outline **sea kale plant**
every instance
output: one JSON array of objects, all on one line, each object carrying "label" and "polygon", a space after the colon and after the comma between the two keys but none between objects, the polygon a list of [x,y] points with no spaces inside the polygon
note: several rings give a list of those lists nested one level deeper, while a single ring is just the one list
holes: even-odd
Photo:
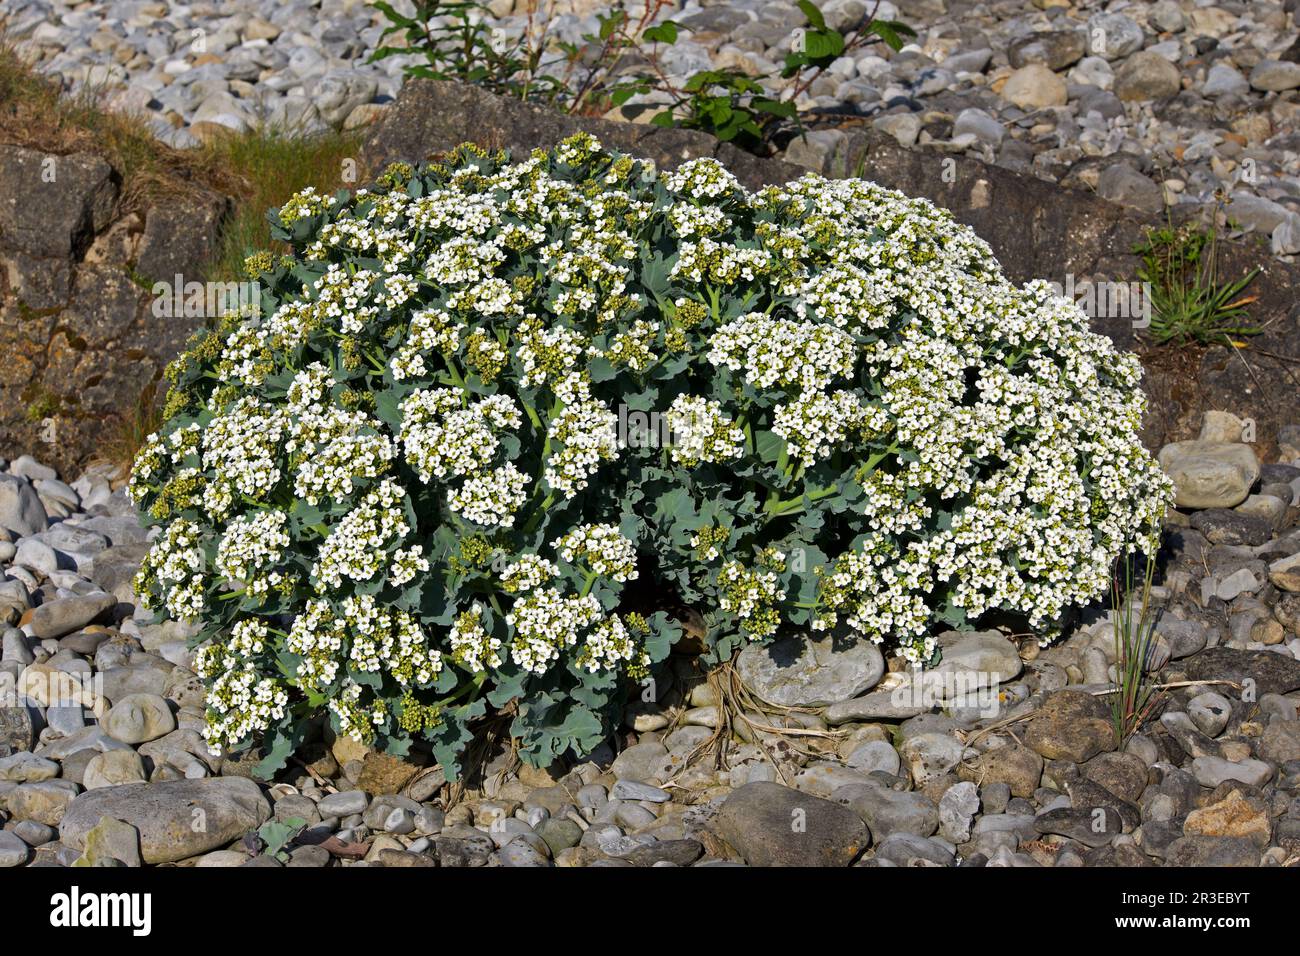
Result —
[{"label": "sea kale plant", "polygon": [[136,459],[130,491],[160,528],[136,587],[166,617],[198,620],[196,669],[207,684],[209,744],[233,749],[261,739],[274,767],[324,711],[337,731],[398,754],[422,737],[451,775],[480,718],[509,719],[522,754],[536,764],[590,751],[615,727],[628,693],[656,672],[679,634],[672,609],[695,607],[707,622],[710,661],[784,631],[825,631],[893,646],[914,663],[933,659],[935,631],[1005,611],[1046,633],[1069,607],[1106,593],[1112,561],[1158,528],[1170,487],[1136,437],[1144,407],[1137,362],[1088,329],[1084,313],[1041,282],[1014,287],[982,241],[943,210],[861,180],[803,179],[751,193],[714,160],[692,160],[666,173],[581,135],[515,163],[466,145],[431,166],[391,166],[374,188],[328,197],[305,190],[272,216],[292,254],[250,258],[262,306],[205,334],[171,367],[166,422]]}]

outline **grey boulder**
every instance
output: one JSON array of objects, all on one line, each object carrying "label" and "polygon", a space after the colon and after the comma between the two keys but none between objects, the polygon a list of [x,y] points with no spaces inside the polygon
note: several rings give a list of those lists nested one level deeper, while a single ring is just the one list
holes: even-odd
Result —
[{"label": "grey boulder", "polygon": [[876,685],[884,674],[885,666],[881,652],[871,642],[851,636],[837,635],[815,639],[802,635],[787,637],[765,645],[748,645],[738,657],[737,669],[743,682],[765,701],[782,706],[822,706],[854,698]]},{"label": "grey boulder", "polygon": [[59,829],[61,843],[83,851],[88,833],[107,817],[133,825],[140,833],[141,856],[145,863],[176,862],[226,845],[264,824],[271,817],[271,805],[256,784],[247,778],[231,777],[125,785],[87,791],[74,799],[66,808]]}]

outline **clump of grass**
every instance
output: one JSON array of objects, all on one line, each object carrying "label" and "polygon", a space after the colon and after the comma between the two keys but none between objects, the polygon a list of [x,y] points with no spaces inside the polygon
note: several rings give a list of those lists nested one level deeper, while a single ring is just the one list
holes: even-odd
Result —
[{"label": "clump of grass", "polygon": [[88,150],[103,156],[122,178],[120,208],[139,208],[176,189],[193,176],[183,156],[157,141],[146,122],[136,115],[102,110],[93,91],[85,90],[65,96],[58,84],[36,73],[12,46],[0,39],[0,142],[62,155]]},{"label": "clump of grass", "polygon": [[27,420],[34,423],[38,423],[57,414],[62,409],[62,401],[57,395],[45,388],[37,386],[24,411]]},{"label": "clump of grass", "polygon": [[6,104],[23,101],[31,102],[39,98],[49,101],[58,96],[51,83],[35,74],[8,42],[0,40],[0,103]]},{"label": "clump of grass", "polygon": [[156,383],[150,383],[143,388],[134,405],[117,420],[116,427],[110,430],[97,456],[101,460],[114,466],[119,474],[124,475],[128,472],[137,454],[150,435],[157,431],[163,422]]},{"label": "clump of grass", "polygon": [[1154,616],[1151,605],[1151,590],[1155,561],[1145,559],[1140,593],[1134,593],[1134,558],[1130,556],[1121,560],[1112,581],[1113,628],[1116,663],[1116,686],[1110,697],[1112,720],[1118,746],[1122,747],[1127,740],[1140,729],[1157,702],[1156,690],[1147,673],[1155,647],[1154,632]]},{"label": "clump of grass", "polygon": [[1234,339],[1257,334],[1262,330],[1246,323],[1247,308],[1258,297],[1242,295],[1259,272],[1258,268],[1233,281],[1222,281],[1219,274],[1218,229],[1213,225],[1203,227],[1191,222],[1175,227],[1167,210],[1166,224],[1159,228],[1148,228],[1144,241],[1133,249],[1142,258],[1137,278],[1148,285],[1151,308],[1151,321],[1147,332],[1157,345],[1193,342],[1203,345],[1222,344],[1235,345]]},{"label": "clump of grass", "polygon": [[292,194],[310,185],[324,192],[363,181],[365,171],[359,164],[361,132],[307,132],[264,127],[241,132],[215,133],[198,149],[176,150],[156,139],[145,117],[105,110],[92,90],[65,96],[57,84],[37,74],[13,47],[0,40],[0,142],[60,154],[89,150],[103,156],[123,180],[117,213],[144,212],[151,203],[201,188],[232,198],[234,207],[223,226],[217,252],[200,278],[225,282],[243,277],[242,260],[251,252],[271,246],[266,210],[282,205]]},{"label": "clump of grass", "polygon": [[213,137],[201,149],[203,163],[220,171],[235,189],[235,207],[223,227],[216,255],[208,267],[206,279],[226,282],[244,277],[243,260],[251,253],[266,249],[275,251],[266,217],[267,210],[283,205],[293,194],[309,186],[328,193],[341,186],[355,187],[364,177],[358,156],[362,139],[357,132],[324,131],[307,135],[267,128]]}]

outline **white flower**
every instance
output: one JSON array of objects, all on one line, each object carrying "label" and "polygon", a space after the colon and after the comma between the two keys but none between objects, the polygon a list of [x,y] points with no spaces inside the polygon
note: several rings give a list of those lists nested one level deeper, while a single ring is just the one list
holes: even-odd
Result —
[{"label": "white flower", "polygon": [[531,591],[518,601],[506,616],[506,621],[515,631],[511,646],[511,660],[524,669],[536,673],[543,673],[558,659],[562,650],[578,643],[581,632],[599,620],[602,612],[598,601],[590,595],[584,597],[564,596],[555,588],[547,587]]},{"label": "white flower", "polygon": [[501,573],[502,586],[507,592],[518,593],[526,592],[552,580],[559,574],[559,568],[554,562],[534,554],[523,554],[515,561],[505,566]]},{"label": "white flower", "polygon": [[503,662],[498,652],[501,646],[500,639],[488,634],[480,621],[485,608],[476,601],[469,610],[457,615],[450,632],[449,639],[452,657],[458,665],[476,673],[500,667]]},{"label": "white flower", "polygon": [[254,578],[255,573],[270,569],[280,561],[291,539],[285,529],[288,515],[278,510],[268,510],[249,515],[241,515],[230,522],[218,548],[215,564],[218,571],[230,581],[246,585],[251,594],[266,594],[272,581],[269,577]]},{"label": "white flower", "polygon": [[566,404],[550,423],[547,435],[558,448],[552,451],[543,476],[548,484],[567,498],[571,498],[588,485],[588,479],[603,461],[612,460],[618,456],[617,418],[601,401],[587,397],[586,388],[570,381],[560,390],[560,399]]},{"label": "white flower", "polygon": [[821,389],[835,379],[851,376],[857,359],[857,350],[852,336],[830,325],[772,318],[762,313],[748,313],[718,329],[711,337],[708,358],[714,364],[745,372],[745,380],[756,388],[765,389],[775,386],[795,386],[805,389]]},{"label": "white flower", "polygon": [[462,407],[460,393],[454,389],[441,388],[413,392],[401,405],[403,420],[400,434],[407,461],[417,468],[422,481],[476,475],[495,458],[499,445],[498,432],[504,429],[517,428],[522,420],[518,407],[507,395],[497,395],[482,399],[467,407]]}]

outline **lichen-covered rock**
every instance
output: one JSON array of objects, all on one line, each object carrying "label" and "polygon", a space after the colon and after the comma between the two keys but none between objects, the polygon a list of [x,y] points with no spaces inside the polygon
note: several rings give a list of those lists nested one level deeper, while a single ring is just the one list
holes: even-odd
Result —
[{"label": "lichen-covered rock", "polygon": [[958,776],[963,780],[973,781],[980,784],[1003,784],[1008,785],[1012,794],[1019,797],[1030,797],[1039,786],[1043,775],[1043,758],[1033,750],[1010,741],[1005,745],[965,759],[957,768]]},{"label": "lichen-covered rock", "polygon": [[1193,811],[1187,815],[1184,824],[1184,832],[1187,836],[1242,837],[1249,839],[1261,848],[1268,846],[1271,835],[1271,825],[1267,806],[1260,801],[1243,795],[1240,791],[1234,790],[1219,802]]},{"label": "lichen-covered rock", "polygon": [[6,145],[0,147],[0,233],[7,243],[40,257],[65,258],[84,248],[98,231],[107,225],[118,192],[112,168],[99,156],[87,152],[56,156],[35,150]]},{"label": "lichen-covered rock", "polygon": [[1196,680],[1226,680],[1241,684],[1248,681],[1248,689],[1258,697],[1264,694],[1288,694],[1300,688],[1300,661],[1291,655],[1269,651],[1240,649],[1216,645],[1190,657],[1182,665],[1189,678]]}]

